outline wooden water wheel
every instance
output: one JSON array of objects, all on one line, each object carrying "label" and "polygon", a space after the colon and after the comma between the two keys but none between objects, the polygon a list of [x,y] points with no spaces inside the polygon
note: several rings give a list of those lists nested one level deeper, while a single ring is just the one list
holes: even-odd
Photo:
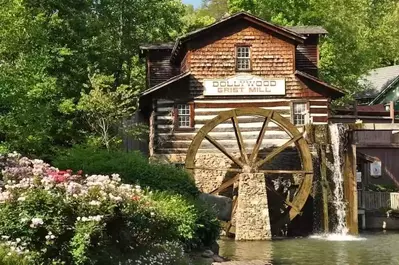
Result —
[{"label": "wooden water wheel", "polygon": [[[240,108],[221,112],[217,116],[205,124],[198,132],[194,138],[188,150],[185,163],[185,168],[194,175],[196,170],[209,171],[223,171],[233,174],[231,178],[225,178],[220,186],[209,193],[214,194],[218,194],[229,188],[234,187],[235,191],[233,197],[233,207],[231,219],[226,225],[226,232],[229,233],[236,208],[239,194],[237,183],[241,173],[263,173],[267,179],[273,177],[273,175],[290,175],[296,179],[295,190],[288,195],[279,192],[269,183],[267,186],[268,194],[272,193],[279,201],[278,211],[274,210],[274,214],[270,215],[272,228],[285,222],[294,219],[301,211],[310,193],[312,184],[313,174],[313,168],[311,154],[307,143],[302,133],[288,120],[275,111],[258,108]],[[231,167],[223,168],[215,168],[202,165],[196,165],[196,157],[202,143],[207,141],[231,161]],[[251,150],[247,150],[244,137],[240,129],[239,117],[246,117],[250,116],[260,118],[263,122],[258,135],[256,141]],[[300,161],[300,168],[294,170],[281,168],[264,169],[264,166],[269,163],[287,148],[293,146],[296,148]],[[237,143],[238,151],[234,154],[224,147],[220,142],[209,134],[220,124],[225,122],[231,123]],[[274,123],[283,131],[285,131],[289,139],[282,146],[277,146],[265,153],[260,152],[265,135],[270,123]],[[269,202],[269,212],[271,211]]]}]

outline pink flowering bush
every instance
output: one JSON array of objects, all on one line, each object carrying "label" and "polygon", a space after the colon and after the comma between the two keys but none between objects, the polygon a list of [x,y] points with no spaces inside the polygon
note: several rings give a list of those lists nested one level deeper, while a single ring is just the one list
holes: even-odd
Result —
[{"label": "pink flowering bush", "polygon": [[[0,165],[3,182],[0,194],[0,235],[3,246],[9,248],[12,253],[20,255],[31,260],[32,264],[134,264],[138,261],[142,264],[176,264],[183,257],[182,246],[201,244],[198,234],[205,226],[198,221],[203,217],[194,206],[177,195],[155,194],[138,186],[122,183],[118,174],[84,176],[83,172],[61,171],[40,160],[31,160],[16,153],[0,156]],[[166,252],[159,256],[159,263],[155,259],[148,263],[145,252],[155,247],[160,254],[162,249]],[[218,224],[212,222],[213,225],[218,228]]]}]

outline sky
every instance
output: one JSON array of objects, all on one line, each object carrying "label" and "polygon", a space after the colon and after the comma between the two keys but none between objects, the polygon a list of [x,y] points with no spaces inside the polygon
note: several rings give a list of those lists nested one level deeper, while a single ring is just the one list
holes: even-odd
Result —
[{"label": "sky", "polygon": [[200,3],[201,5],[201,0],[182,0],[182,2],[186,4],[191,4],[195,6],[193,7],[199,7]]}]

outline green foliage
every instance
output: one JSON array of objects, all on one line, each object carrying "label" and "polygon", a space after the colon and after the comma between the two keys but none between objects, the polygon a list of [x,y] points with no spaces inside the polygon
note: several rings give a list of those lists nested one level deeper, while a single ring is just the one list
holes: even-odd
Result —
[{"label": "green foliage", "polygon": [[197,11],[200,13],[214,18],[217,20],[223,18],[223,17],[228,15],[229,11],[228,4],[228,0],[203,0],[201,8]]},{"label": "green foliage", "polygon": [[397,186],[396,185],[392,185],[374,184],[370,184],[367,186],[367,190],[371,191],[382,192],[398,192],[399,190]]},{"label": "green foliage", "polygon": [[[214,215],[192,196],[186,197],[180,195],[143,190],[141,187],[122,183],[118,174],[110,176],[94,175],[83,177],[81,173],[73,174],[71,170],[61,172],[40,160],[30,160],[13,153],[1,158],[0,165],[3,170],[3,180],[7,183],[4,190],[0,192],[0,239],[11,251],[10,260],[14,252],[29,260],[31,264],[74,264],[79,265],[100,264],[187,264],[182,247],[188,249],[209,244],[217,238],[220,226]],[[209,235],[203,235],[205,225]]]},{"label": "green foliage", "polygon": [[128,153],[116,150],[109,150],[90,148],[78,147],[68,150],[55,158],[54,165],[60,168],[69,168],[75,170],[83,170],[84,173],[91,174],[111,174],[117,171],[125,181],[129,183],[138,183],[142,186],[151,188],[152,190],[163,191],[167,191],[184,195],[195,196],[199,193],[191,176],[183,170],[167,164],[148,163],[148,159],[137,152]]},{"label": "green foliage", "polygon": [[[115,81],[110,91],[123,90],[136,94],[145,88],[145,69],[138,57],[139,45],[143,43],[169,40],[181,32],[182,23],[180,19],[185,9],[179,0],[151,1],[128,0],[124,1],[94,1],[80,0],[74,1],[54,0],[39,1],[31,0],[0,0],[0,72],[0,140],[12,150],[18,150],[26,154],[49,158],[60,149],[84,142],[97,136],[98,132],[88,125],[77,108],[84,84],[90,84],[89,75],[94,72],[104,76],[112,76]],[[84,94],[90,95],[90,88],[86,88]]]},{"label": "green foliage", "polygon": [[195,10],[192,5],[187,5],[189,6],[186,6],[185,14],[181,19],[183,23],[184,27],[182,28],[182,32],[184,33],[188,33],[190,32],[209,25],[215,22],[216,20],[215,18],[207,14],[202,10]]},{"label": "green foliage", "polygon": [[115,82],[115,78],[111,76],[97,75],[93,75],[90,79],[89,93],[83,92],[76,108],[82,112],[90,126],[99,136],[103,145],[108,149],[110,149],[112,143],[118,143],[118,137],[120,128],[126,128],[122,126],[123,120],[132,116],[136,108],[137,91],[135,91],[126,85],[121,85],[113,89]]},{"label": "green foliage", "polygon": [[30,261],[26,258],[19,255],[15,253],[10,252],[10,250],[9,248],[5,246],[1,246],[0,249],[0,264],[5,265],[26,265],[31,264]]},{"label": "green foliage", "polygon": [[220,234],[220,224],[215,215],[215,213],[202,202],[197,199],[189,198],[181,196],[172,195],[165,193],[155,193],[153,199],[157,202],[155,207],[173,224],[178,228],[175,232],[177,237],[189,248],[197,248],[211,245]]}]

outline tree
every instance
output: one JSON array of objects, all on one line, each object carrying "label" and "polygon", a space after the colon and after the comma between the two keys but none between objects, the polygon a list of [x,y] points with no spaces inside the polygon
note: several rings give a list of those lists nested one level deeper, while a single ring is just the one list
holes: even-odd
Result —
[{"label": "tree", "polygon": [[99,137],[102,144],[109,150],[113,143],[119,143],[118,135],[121,135],[117,132],[123,127],[123,121],[127,118],[131,117],[136,110],[137,96],[138,91],[134,91],[125,85],[121,85],[114,88],[115,78],[112,76],[97,75],[95,74],[90,77],[90,89],[88,93],[83,92],[76,108],[82,112],[91,128],[94,130]]},{"label": "tree", "polygon": [[192,5],[187,5],[185,9],[185,14],[181,19],[184,26],[182,29],[182,33],[187,33],[209,25],[215,22],[216,20],[215,18],[206,14],[202,9],[197,10],[196,11]]},{"label": "tree", "polygon": [[[0,144],[32,156],[37,155],[49,159],[58,149],[85,142],[91,135],[97,133],[83,119],[77,105],[80,100],[83,84],[89,83],[88,75],[93,71],[114,78],[113,88],[126,87],[135,93],[145,88],[144,69],[138,59],[139,45],[143,43],[171,40],[182,31],[182,17],[184,10],[182,3],[178,0],[118,0],[114,1],[70,0],[0,0],[0,57]],[[86,87],[84,93],[89,94],[90,87]]]},{"label": "tree", "polygon": [[[0,22],[3,26],[0,30],[0,133],[5,145],[22,152],[36,154],[48,154],[53,148],[53,144],[59,139],[64,137],[70,130],[71,126],[66,119],[58,117],[58,108],[62,99],[59,88],[56,84],[57,80],[48,73],[48,69],[53,61],[61,61],[65,56],[65,51],[62,47],[49,45],[49,36],[46,27],[60,22],[57,14],[47,17],[41,14],[34,17],[30,16],[22,1],[15,0],[1,2]],[[70,138],[64,138],[67,143]]]},{"label": "tree", "polygon": [[218,20],[229,14],[228,0],[203,0],[201,8],[199,11],[200,14],[206,16],[212,17]]}]

